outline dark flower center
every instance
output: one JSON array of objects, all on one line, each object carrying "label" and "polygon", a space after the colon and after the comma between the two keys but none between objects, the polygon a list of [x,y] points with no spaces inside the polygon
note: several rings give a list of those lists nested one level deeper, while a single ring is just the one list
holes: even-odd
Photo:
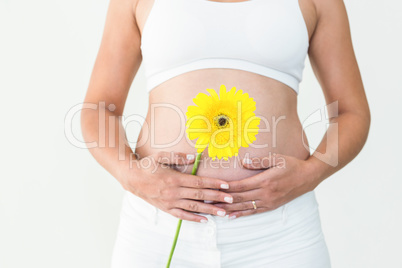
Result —
[{"label": "dark flower center", "polygon": [[225,126],[227,121],[226,118],[222,117],[220,119],[219,117],[218,124],[221,126]]},{"label": "dark flower center", "polygon": [[219,115],[214,118],[215,123],[218,128],[222,128],[226,127],[229,123],[229,119],[226,115],[222,114]]}]

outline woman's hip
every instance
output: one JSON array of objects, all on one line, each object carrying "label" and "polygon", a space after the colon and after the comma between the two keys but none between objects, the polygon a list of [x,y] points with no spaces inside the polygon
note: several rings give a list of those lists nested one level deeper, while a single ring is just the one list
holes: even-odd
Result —
[{"label": "woman's hip", "polygon": [[[177,261],[190,262],[192,253],[197,255],[198,262],[200,258],[211,267],[255,267],[263,267],[268,264],[272,267],[315,267],[326,268],[330,267],[328,252],[322,231],[317,202],[314,190],[296,198],[274,210],[233,219],[229,219],[227,215],[223,217],[207,214],[199,213],[208,218],[208,223],[201,223],[183,220],[174,255]],[[119,235],[125,237],[126,244],[131,242],[132,248],[138,251],[144,250],[145,255],[152,252],[166,261],[175,235],[179,219],[157,208],[138,197],[127,191],[123,201],[119,230]]]}]

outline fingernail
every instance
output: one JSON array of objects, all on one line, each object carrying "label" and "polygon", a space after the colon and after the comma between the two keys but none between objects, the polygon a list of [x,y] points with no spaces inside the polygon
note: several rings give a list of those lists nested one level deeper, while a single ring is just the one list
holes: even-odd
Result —
[{"label": "fingernail", "polygon": [[226,212],[224,211],[218,211],[217,214],[219,216],[225,216]]},{"label": "fingernail", "polygon": [[227,184],[221,184],[220,187],[224,189],[229,189],[229,185]]},{"label": "fingernail", "polygon": [[186,156],[187,160],[192,160],[196,157],[192,154],[187,154]]},{"label": "fingernail", "polygon": [[236,215],[233,215],[228,218],[230,219],[235,219],[236,217]]},{"label": "fingernail", "polygon": [[229,203],[232,203],[233,202],[233,198],[231,197],[224,197],[224,200]]},{"label": "fingernail", "polygon": [[202,223],[207,223],[209,221],[207,220],[203,219],[199,221]]},{"label": "fingernail", "polygon": [[253,161],[249,158],[244,158],[243,162],[246,164],[251,164],[252,162]]}]

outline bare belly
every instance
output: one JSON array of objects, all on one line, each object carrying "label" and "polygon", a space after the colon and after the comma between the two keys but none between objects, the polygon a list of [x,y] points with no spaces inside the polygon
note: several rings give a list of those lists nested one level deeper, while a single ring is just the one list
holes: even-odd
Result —
[{"label": "bare belly", "polygon": [[[238,157],[233,157],[228,160],[219,159],[212,161],[207,152],[208,148],[204,151],[197,175],[222,179],[228,181],[239,180],[256,174],[264,170],[255,170],[245,169],[238,160],[246,156],[251,157],[262,157],[276,154],[289,155],[305,160],[310,154],[308,147],[308,142],[297,114],[297,94],[288,86],[273,79],[245,71],[232,69],[220,69],[216,68],[191,71],[172,78],[166,81],[152,90],[149,96],[149,107],[145,122],[139,134],[135,152],[140,159],[160,151],[189,153],[196,154],[195,141],[186,140],[186,118],[185,114],[189,105],[194,105],[193,100],[199,92],[209,93],[205,89],[211,88],[219,92],[220,85],[224,84],[228,90],[235,86],[237,90],[241,89],[256,101],[255,115],[261,118],[259,129],[256,139],[249,147],[243,147],[239,149]],[[176,167],[180,172],[191,173],[192,165]]]}]

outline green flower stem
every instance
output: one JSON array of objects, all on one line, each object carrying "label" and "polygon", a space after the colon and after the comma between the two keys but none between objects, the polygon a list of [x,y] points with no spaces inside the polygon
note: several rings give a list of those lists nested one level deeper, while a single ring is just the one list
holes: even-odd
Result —
[{"label": "green flower stem", "polygon": [[[180,230],[182,222],[182,219],[179,219],[174,240],[171,250],[168,262],[166,268],[169,268],[170,266],[171,261],[175,248]],[[196,175],[201,157],[202,153],[197,153],[197,154],[194,165],[193,166],[192,173],[190,174],[195,175]]]},{"label": "green flower stem", "polygon": [[199,162],[201,158],[202,153],[198,153],[196,157],[195,162],[193,166],[192,173],[192,175],[196,175],[198,169],[199,163]]}]

